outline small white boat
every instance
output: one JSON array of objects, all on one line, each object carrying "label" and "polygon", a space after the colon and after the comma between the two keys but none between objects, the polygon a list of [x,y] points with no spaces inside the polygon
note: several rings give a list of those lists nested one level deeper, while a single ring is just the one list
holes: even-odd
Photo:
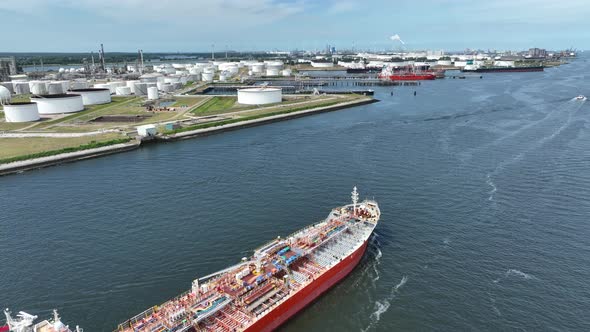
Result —
[{"label": "small white boat", "polygon": [[588,98],[583,95],[578,95],[580,96],[575,97],[575,100],[582,101],[586,101],[587,99]]}]

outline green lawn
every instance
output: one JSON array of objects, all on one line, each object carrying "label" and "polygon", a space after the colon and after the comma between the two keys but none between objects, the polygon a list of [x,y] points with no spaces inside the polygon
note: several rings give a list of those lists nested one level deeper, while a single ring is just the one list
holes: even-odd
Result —
[{"label": "green lawn", "polygon": [[236,97],[213,97],[205,103],[194,109],[190,112],[196,115],[210,115],[214,114],[223,113],[223,111],[231,109],[235,105],[236,101]]},{"label": "green lawn", "polygon": [[68,148],[76,148],[82,145],[105,142],[123,139],[122,135],[117,133],[109,133],[105,134],[80,137],[59,138],[39,137],[15,138],[0,138],[0,160],[5,162],[9,159],[21,156],[33,155],[50,151],[57,151]]}]

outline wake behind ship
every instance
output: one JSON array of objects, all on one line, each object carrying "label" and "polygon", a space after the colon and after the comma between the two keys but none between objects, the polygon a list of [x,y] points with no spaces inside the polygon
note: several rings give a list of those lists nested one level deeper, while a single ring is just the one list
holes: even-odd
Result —
[{"label": "wake behind ship", "polygon": [[158,306],[153,307],[119,325],[116,331],[125,332],[166,331],[272,331],[278,327],[349,274],[357,266],[365,251],[370,237],[380,218],[380,211],[377,202],[366,200],[359,203],[356,187],[352,193],[352,204],[334,208],[326,219],[306,227],[284,238],[280,237],[258,248],[250,258],[243,258],[240,263],[204,277],[194,280],[190,290]]}]

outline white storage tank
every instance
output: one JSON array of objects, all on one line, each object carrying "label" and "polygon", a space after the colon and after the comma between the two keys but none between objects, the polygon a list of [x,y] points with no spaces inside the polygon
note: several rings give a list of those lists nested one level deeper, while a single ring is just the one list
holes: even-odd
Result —
[{"label": "white storage tank", "polygon": [[11,94],[10,90],[5,87],[0,85],[0,105],[7,104],[11,101]]},{"label": "white storage tank", "polygon": [[17,103],[13,103],[9,105],[4,105],[4,110],[5,118],[6,122],[29,122],[36,121],[40,119],[38,108],[36,103],[32,102],[19,102]]},{"label": "white storage tank", "polygon": [[85,89],[89,87],[89,86],[88,82],[84,80],[85,81],[72,81],[70,85],[70,88],[73,89]]},{"label": "white storage tank", "polygon": [[110,89],[106,88],[91,88],[87,89],[83,89],[71,90],[71,94],[77,94],[81,96],[83,101],[83,105],[94,105],[110,103],[111,101],[111,96]]},{"label": "white storage tank", "polygon": [[292,74],[292,70],[290,69],[284,69],[282,72],[282,76],[291,76]]},{"label": "white storage tank", "polygon": [[161,90],[164,92],[170,92],[174,90],[174,88],[172,84],[166,83],[161,86]]},{"label": "white storage tank", "polygon": [[201,74],[190,74],[192,75],[188,75],[187,78],[188,81],[196,82],[201,80]]},{"label": "white storage tank", "polygon": [[280,70],[278,68],[274,67],[268,67],[266,71],[266,76],[279,76],[279,74]]},{"label": "white storage tank", "polygon": [[179,82],[180,80],[180,76],[169,76],[164,78],[164,83],[172,83]]},{"label": "white storage tank", "polygon": [[56,81],[53,83],[60,83],[62,85],[62,89],[64,92],[69,90],[70,88],[70,81],[66,80],[62,80],[60,81]]},{"label": "white storage tank", "polygon": [[121,96],[127,96],[131,95],[131,87],[125,86],[121,86],[123,87],[117,87],[116,90],[116,95]]},{"label": "white storage tank", "polygon": [[37,103],[39,114],[57,114],[78,112],[84,109],[83,101],[81,96],[77,94],[60,94],[56,95],[46,95],[32,96],[30,101]]},{"label": "white storage tank", "polygon": [[0,86],[3,86],[11,92],[9,93],[15,93],[13,83],[11,82],[2,82],[1,84],[0,82]]},{"label": "white storage tank", "polygon": [[251,71],[254,73],[262,73],[264,69],[264,64],[260,63],[256,63],[258,64],[253,64],[251,67]]},{"label": "white storage tank", "polygon": [[147,83],[146,83],[138,82],[140,83],[135,83],[134,87],[134,91],[135,95],[142,96],[148,95],[147,94],[147,90],[148,86]]},{"label": "white storage tank", "polygon": [[148,101],[149,100],[157,100],[159,97],[158,88],[156,87],[149,87],[147,90]]},{"label": "white storage tank", "polygon": [[109,93],[114,93],[111,90],[111,86],[107,83],[98,83],[100,84],[95,84],[94,83],[93,88],[103,89],[107,89],[112,92]]},{"label": "white storage tank", "polygon": [[210,72],[203,72],[201,76],[202,80],[202,81],[207,82],[211,82],[213,81],[214,73]]},{"label": "white storage tank", "polygon": [[47,87],[45,82],[41,81],[30,81],[29,84],[30,92],[33,94],[42,95],[47,94]]},{"label": "white storage tank", "polygon": [[134,93],[135,93],[135,84],[140,82],[136,80],[132,80],[130,81],[126,81],[126,86],[131,88],[131,92]]},{"label": "white storage tank", "polygon": [[14,91],[16,95],[30,94],[30,87],[28,83],[26,82],[15,82],[14,84],[13,82]]},{"label": "white storage tank", "polygon": [[108,83],[111,94],[115,94],[116,92],[117,87],[121,87],[126,86],[126,83],[123,81],[114,81]]},{"label": "white storage tank", "polygon": [[228,77],[229,76],[227,72],[223,72],[221,73],[220,73],[219,77],[219,81],[223,82],[227,81]]},{"label": "white storage tank", "polygon": [[47,93],[50,94],[61,94],[65,93],[65,90],[63,88],[63,84],[58,82],[52,82],[47,85]]},{"label": "white storage tank", "polygon": [[261,105],[274,103],[278,103],[282,101],[282,90],[279,88],[249,88],[245,89],[239,89],[237,93],[238,95],[238,103],[248,105]]}]

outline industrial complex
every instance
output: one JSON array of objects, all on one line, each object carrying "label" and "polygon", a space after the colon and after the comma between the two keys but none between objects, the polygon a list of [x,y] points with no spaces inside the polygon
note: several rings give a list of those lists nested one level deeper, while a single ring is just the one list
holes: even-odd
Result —
[{"label": "industrial complex", "polygon": [[[470,51],[451,53],[441,51],[355,52],[348,51],[336,52],[335,47],[327,47],[325,52],[277,52],[234,54],[221,59],[215,55],[172,59],[146,59],[143,51],[139,49],[133,61],[112,62],[101,44],[96,60],[92,53],[79,64],[52,66],[40,60],[41,66],[23,67],[16,57],[0,57],[0,107],[0,138],[9,148],[0,153],[0,164],[4,164],[79,149],[87,149],[104,145],[192,137],[207,132],[239,127],[243,123],[266,123],[265,117],[273,120],[289,118],[299,113],[310,114],[308,110],[337,109],[374,101],[371,86],[418,86],[422,80],[475,77],[481,78],[480,72],[541,71],[546,67],[558,65],[575,56],[575,52],[551,52],[535,48],[525,52]],[[33,139],[42,140],[44,144],[25,144]]]}]

